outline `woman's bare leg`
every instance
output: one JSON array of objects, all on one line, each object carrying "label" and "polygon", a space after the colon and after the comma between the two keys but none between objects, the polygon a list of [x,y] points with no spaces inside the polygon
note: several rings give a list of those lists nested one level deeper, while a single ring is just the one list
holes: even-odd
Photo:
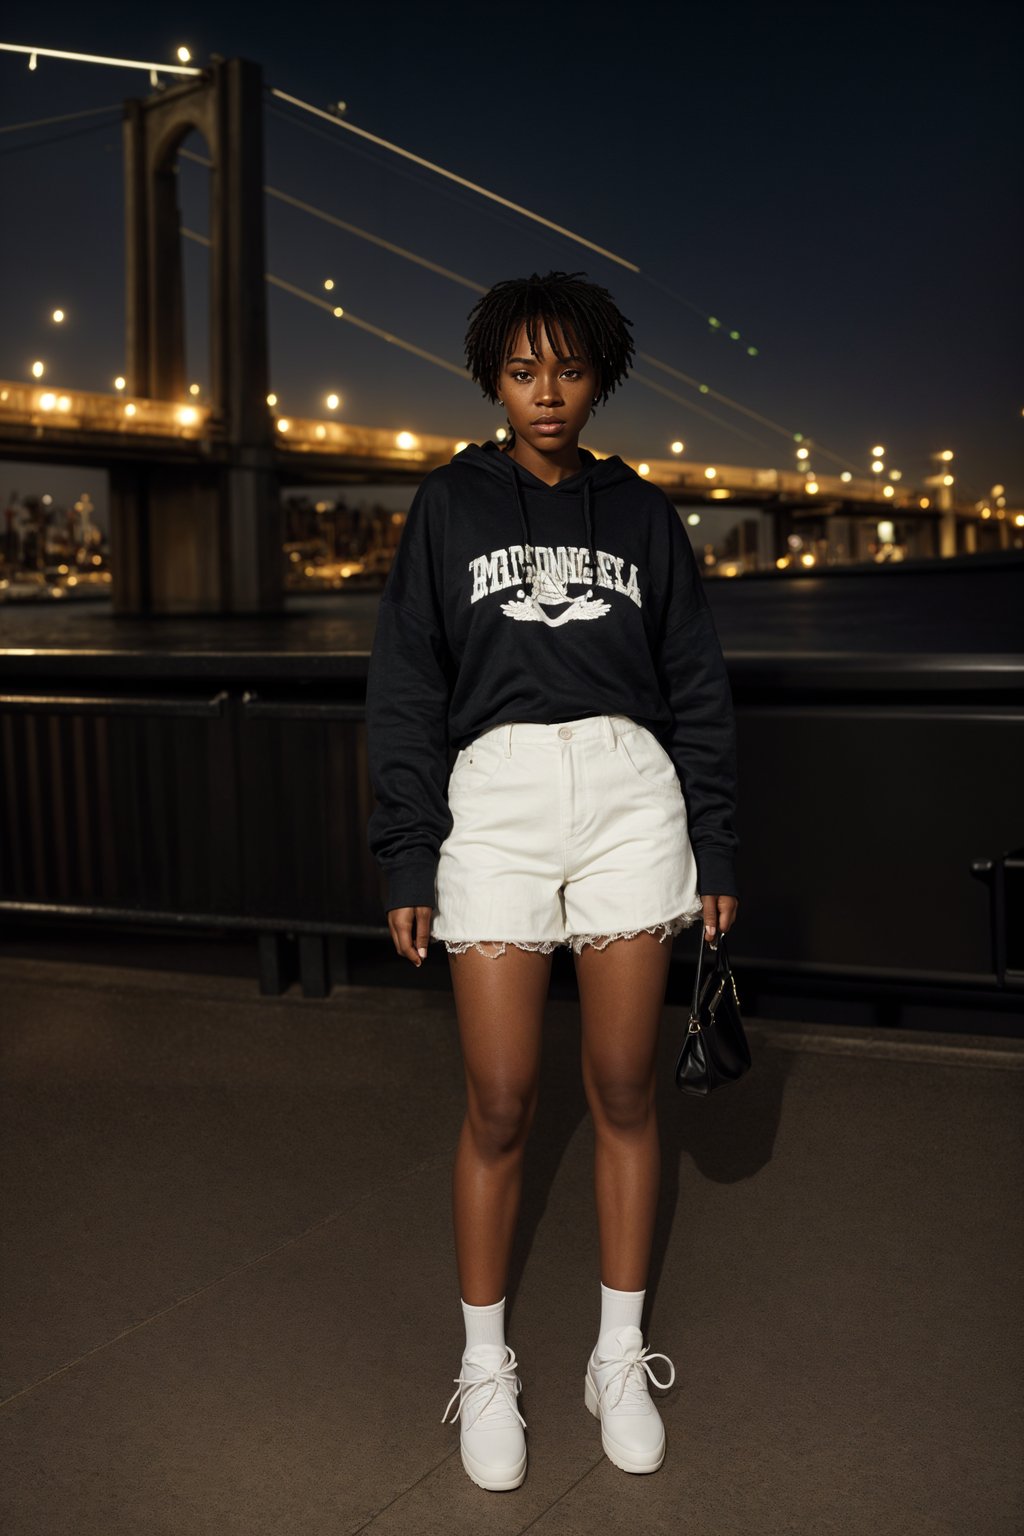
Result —
[{"label": "woman's bare leg", "polygon": [[462,1300],[472,1305],[488,1305],[503,1298],[521,1196],[523,1153],[536,1108],[541,1052],[542,1026],[553,955],[518,949],[509,944],[503,954],[483,954],[472,949],[449,957],[466,1080],[467,1107],[455,1157],[452,1180],[455,1241]]},{"label": "woman's bare leg", "polygon": [[600,1238],[601,1279],[607,1287],[633,1291],[646,1289],[660,1177],[660,1150],[655,1103],[655,1054],[671,956],[671,940],[643,932],[630,939],[614,939],[601,951],[587,944],[575,959],[581,1010],[583,1082],[595,1129],[595,1189]]}]

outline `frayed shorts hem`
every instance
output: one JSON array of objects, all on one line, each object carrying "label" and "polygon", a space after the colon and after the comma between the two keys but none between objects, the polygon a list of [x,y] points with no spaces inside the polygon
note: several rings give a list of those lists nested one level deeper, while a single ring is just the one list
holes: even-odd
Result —
[{"label": "frayed shorts hem", "polygon": [[621,930],[605,933],[580,933],[557,939],[528,940],[508,939],[457,939],[432,934],[431,938],[440,943],[444,943],[448,954],[463,954],[472,948],[490,958],[497,958],[505,953],[508,945],[524,950],[548,954],[561,945],[568,948],[577,956],[586,945],[602,950],[615,939],[631,939],[642,933],[656,933],[661,943],[703,919],[702,909],[685,912],[663,921],[629,930]]}]

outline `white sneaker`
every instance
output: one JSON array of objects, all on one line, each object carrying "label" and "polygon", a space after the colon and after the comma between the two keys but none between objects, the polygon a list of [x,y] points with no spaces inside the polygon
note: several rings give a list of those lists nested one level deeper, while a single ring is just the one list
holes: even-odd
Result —
[{"label": "white sneaker", "polygon": [[514,1352],[509,1345],[483,1344],[464,1350],[457,1390],[449,1401],[442,1424],[457,1397],[460,1403],[453,1418],[461,1417],[460,1444],[462,1462],[469,1477],[481,1488],[498,1491],[517,1488],[525,1478],[527,1458],[524,1430],[526,1422],[516,1407],[516,1397],[523,1385],[516,1372],[517,1362]]},{"label": "white sneaker", "polygon": [[[659,1469],[665,1457],[666,1440],[663,1422],[649,1391],[647,1377],[663,1388],[671,1387],[675,1379],[675,1367],[665,1354],[651,1355],[643,1345],[643,1333],[637,1325],[626,1325],[603,1336],[591,1354],[585,1378],[585,1402],[588,1410],[601,1420],[603,1449],[611,1461],[622,1470],[635,1473],[650,1473]],[[654,1358],[666,1359],[672,1372],[669,1380],[663,1383],[655,1375],[648,1362]]]}]

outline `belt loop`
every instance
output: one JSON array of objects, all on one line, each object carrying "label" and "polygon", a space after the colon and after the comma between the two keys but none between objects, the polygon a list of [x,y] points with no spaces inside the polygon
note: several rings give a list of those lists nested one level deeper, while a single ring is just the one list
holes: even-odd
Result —
[{"label": "belt loop", "polygon": [[506,757],[510,757],[512,750],[512,730],[514,721],[506,722],[505,737],[505,743],[504,750]]},{"label": "belt loop", "polygon": [[609,751],[615,749],[617,744],[614,726],[611,716],[606,714],[602,717],[605,723],[607,740],[606,744]]}]

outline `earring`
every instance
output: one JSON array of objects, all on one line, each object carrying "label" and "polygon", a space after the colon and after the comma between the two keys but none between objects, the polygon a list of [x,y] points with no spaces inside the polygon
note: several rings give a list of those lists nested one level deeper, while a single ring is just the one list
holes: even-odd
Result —
[{"label": "earring", "polygon": [[504,404],[503,400],[499,399],[497,403],[500,405],[498,406],[503,406]]}]

